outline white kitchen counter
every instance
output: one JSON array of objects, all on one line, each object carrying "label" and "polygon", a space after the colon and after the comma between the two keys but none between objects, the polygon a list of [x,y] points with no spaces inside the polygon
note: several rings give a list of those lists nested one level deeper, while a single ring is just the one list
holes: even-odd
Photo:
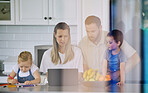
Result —
[{"label": "white kitchen counter", "polygon": [[102,85],[98,86],[88,87],[82,84],[77,85],[79,86],[54,86],[42,85],[38,85],[34,87],[23,87],[15,88],[17,87],[9,88],[5,87],[4,89],[4,87],[0,87],[0,92],[3,93],[3,92],[6,93],[20,93],[18,92],[25,93],[44,93],[42,92],[47,93],[90,93],[94,92],[92,93],[99,93],[97,92],[105,93],[116,92],[120,93],[118,92],[127,93],[125,92],[132,93],[141,93],[142,90],[140,89],[144,87],[144,88],[148,88],[148,84],[125,84],[124,86],[120,86],[120,87],[116,85],[104,86],[100,86]]}]

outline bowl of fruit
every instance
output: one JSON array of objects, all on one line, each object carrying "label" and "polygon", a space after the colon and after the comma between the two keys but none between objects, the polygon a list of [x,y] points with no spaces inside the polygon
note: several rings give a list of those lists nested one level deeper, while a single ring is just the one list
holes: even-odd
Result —
[{"label": "bowl of fruit", "polygon": [[87,70],[83,73],[83,80],[85,80],[81,83],[85,86],[90,87],[103,87],[107,85],[110,80],[111,80],[110,75],[105,75],[105,76],[100,74],[98,70],[97,69],[93,69],[91,68]]}]

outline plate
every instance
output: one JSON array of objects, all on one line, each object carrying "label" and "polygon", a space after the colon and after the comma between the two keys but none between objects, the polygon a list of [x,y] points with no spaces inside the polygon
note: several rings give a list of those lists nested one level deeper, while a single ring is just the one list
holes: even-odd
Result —
[{"label": "plate", "polygon": [[108,83],[108,81],[84,81],[83,80],[82,85],[89,87],[105,87]]}]

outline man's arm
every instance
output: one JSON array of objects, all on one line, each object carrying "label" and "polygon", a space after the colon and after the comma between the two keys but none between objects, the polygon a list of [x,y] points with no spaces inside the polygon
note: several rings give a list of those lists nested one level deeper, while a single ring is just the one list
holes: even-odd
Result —
[{"label": "man's arm", "polygon": [[89,69],[88,64],[87,66],[86,60],[84,56],[84,51],[83,51],[85,44],[84,42],[86,41],[83,40],[84,38],[79,42],[78,46],[81,50],[83,58],[83,72],[84,72]]},{"label": "man's arm", "polygon": [[105,77],[107,73],[107,60],[105,59],[103,59],[103,64],[102,73]]},{"label": "man's arm", "polygon": [[89,69],[88,65],[87,64],[83,64],[83,68],[84,72]]},{"label": "man's arm", "polygon": [[127,59],[125,69],[125,73],[129,72],[130,71],[140,62],[140,58],[135,49],[131,46],[124,40],[121,46],[121,48]]},{"label": "man's arm", "polygon": [[129,57],[126,63],[125,69],[126,73],[130,71],[139,63],[140,63],[140,58],[138,54],[137,53],[136,51],[130,58]]}]

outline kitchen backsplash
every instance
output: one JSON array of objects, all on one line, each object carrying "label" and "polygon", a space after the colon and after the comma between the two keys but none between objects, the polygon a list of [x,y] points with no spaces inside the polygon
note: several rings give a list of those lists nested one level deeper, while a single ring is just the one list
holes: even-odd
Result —
[{"label": "kitchen backsplash", "polygon": [[[54,26],[0,26],[0,60],[4,60],[10,56],[18,56],[21,51],[30,51],[32,54],[34,60],[34,46],[39,45],[52,45],[53,33]],[[71,41],[73,45],[77,45],[77,27],[75,26],[70,26],[71,32]]]}]

